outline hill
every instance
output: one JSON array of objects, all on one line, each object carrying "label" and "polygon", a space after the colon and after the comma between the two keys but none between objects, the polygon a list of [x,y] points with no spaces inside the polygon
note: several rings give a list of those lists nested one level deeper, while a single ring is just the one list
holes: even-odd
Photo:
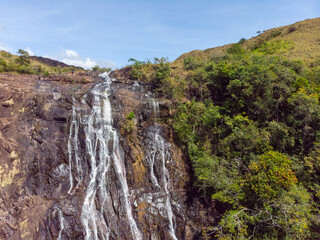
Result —
[{"label": "hill", "polygon": [[30,56],[30,59],[35,60],[35,61],[51,67],[57,67],[59,66],[63,68],[67,68],[72,67],[79,70],[84,70],[83,68],[74,66],[73,65],[69,65],[59,61],[44,57],[38,56]]},{"label": "hill", "polygon": [[47,75],[55,73],[59,73],[75,71],[83,71],[84,69],[80,67],[71,66],[61,62],[48,58],[41,57],[35,56],[31,56],[26,52],[22,50],[22,54],[19,56],[9,53],[5,51],[0,51],[0,72],[7,72],[23,74],[40,74]]},{"label": "hill", "polygon": [[[240,42],[245,49],[259,49],[264,48],[268,54],[275,55],[280,55],[292,60],[301,60],[305,62],[307,67],[320,66],[320,18],[316,18],[314,19],[309,19],[285,26],[274,28],[264,31],[259,35],[244,41]],[[180,66],[184,59],[190,56],[208,60],[216,57],[223,56],[232,45],[231,43],[227,45],[211,48],[204,50],[196,50],[183,54],[172,63],[175,66]],[[285,44],[289,45],[279,51],[271,52],[275,45]]]}]

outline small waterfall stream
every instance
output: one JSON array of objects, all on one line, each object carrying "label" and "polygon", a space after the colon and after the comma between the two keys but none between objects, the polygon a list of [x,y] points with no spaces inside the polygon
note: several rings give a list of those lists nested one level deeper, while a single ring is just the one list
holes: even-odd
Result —
[{"label": "small waterfall stream", "polygon": [[[166,166],[166,161],[171,160],[170,145],[161,135],[161,126],[155,121],[159,120],[160,115],[159,112],[159,103],[154,99],[150,98],[150,103],[153,111],[154,123],[149,133],[152,140],[147,148],[146,158],[149,164],[151,179],[152,183],[157,187],[160,188],[160,193],[164,194],[164,199],[165,203],[163,207],[163,215],[167,220],[169,224],[169,230],[170,234],[173,239],[177,240],[175,233],[175,218],[172,210],[170,192],[169,193],[170,176],[169,172]],[[158,176],[156,176],[155,172],[155,168],[158,168]]]},{"label": "small waterfall stream", "polygon": [[56,205],[54,205],[52,213],[54,217],[58,218],[59,226],[59,231],[58,235],[57,240],[62,240],[63,238],[62,239],[62,234],[65,229],[65,220],[62,212],[60,208],[60,206]]},{"label": "small waterfall stream", "polygon": [[[71,122],[69,130],[68,146],[69,166],[70,172],[69,170],[70,187],[68,193],[72,193],[72,191],[76,190],[80,183],[81,183],[83,175],[80,156],[79,155],[79,122],[81,122],[81,115],[77,113],[77,109],[75,105],[75,99],[73,96],[73,102],[72,113]],[[73,175],[77,176],[77,184],[75,188],[74,187],[74,180]],[[72,174],[74,170],[78,174]]]}]

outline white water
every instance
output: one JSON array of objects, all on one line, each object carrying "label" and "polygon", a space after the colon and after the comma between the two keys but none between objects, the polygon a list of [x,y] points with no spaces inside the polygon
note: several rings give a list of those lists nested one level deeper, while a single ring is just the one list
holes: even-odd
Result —
[{"label": "white water", "polygon": [[58,237],[58,240],[61,240],[62,231],[64,230],[64,218],[62,213],[60,209],[59,211],[59,215],[60,225],[60,229]]},{"label": "white water", "polygon": [[[152,141],[151,146],[148,147],[149,152],[147,154],[146,158],[149,164],[151,179],[152,182],[155,186],[160,188],[163,193],[164,191],[165,197],[165,204],[162,206],[165,210],[166,214],[169,224],[169,232],[173,239],[177,240],[175,233],[175,229],[174,225],[175,221],[174,215],[172,210],[170,193],[169,191],[170,175],[168,170],[166,167],[166,159],[171,159],[170,149],[170,145],[161,135],[161,130],[160,126],[154,123],[154,128],[152,132],[151,131],[152,137]],[[159,117],[159,103],[153,99],[150,99],[151,104],[153,109],[153,117],[157,120]],[[161,176],[157,178],[155,174],[155,170],[154,169],[155,165],[160,167]]]},{"label": "white water", "polygon": [[54,205],[53,215],[57,215],[55,214],[58,213],[58,215],[60,226],[59,234],[58,235],[57,240],[61,240],[62,234],[62,233],[64,230],[65,226],[65,222],[62,211],[61,211],[59,207],[55,206]]},{"label": "white water", "polygon": [[115,214],[112,207],[115,203],[112,202],[110,190],[108,186],[112,180],[108,175],[111,171],[112,166],[120,185],[118,190],[125,213],[125,219],[130,227],[132,239],[142,239],[142,234],[138,228],[132,213],[132,207],[130,201],[130,195],[126,177],[126,172],[124,163],[120,156],[119,145],[119,139],[117,131],[112,126],[112,120],[111,105],[108,97],[110,93],[110,88],[111,80],[108,75],[104,75],[105,81],[94,86],[91,91],[92,98],[91,102],[92,108],[90,115],[85,118],[83,122],[85,135],[86,151],[90,168],[89,182],[86,189],[85,197],[82,209],[81,219],[85,229],[85,239],[109,239],[110,234],[110,230],[109,226]]},{"label": "white water", "polygon": [[[77,113],[77,109],[75,105],[75,100],[73,96],[73,102],[72,115],[71,122],[69,130],[68,146],[69,166],[69,171],[70,187],[68,193],[69,194],[70,194],[75,190],[77,189],[82,180],[82,171],[81,160],[79,156],[79,141],[78,137],[79,133],[79,126],[80,118],[78,121],[77,116],[81,117]],[[74,180],[73,177],[73,171],[77,171],[77,184],[75,188],[73,189]]]}]

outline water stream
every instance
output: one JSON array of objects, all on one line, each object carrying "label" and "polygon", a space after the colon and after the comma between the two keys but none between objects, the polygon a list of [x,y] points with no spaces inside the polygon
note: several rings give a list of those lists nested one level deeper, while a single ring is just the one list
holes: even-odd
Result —
[{"label": "water stream", "polygon": [[[175,218],[173,212],[171,203],[171,199],[169,190],[170,184],[170,174],[166,166],[166,160],[168,163],[171,159],[171,150],[170,145],[161,135],[161,127],[156,121],[160,119],[159,103],[154,99],[150,97],[150,103],[153,113],[154,123],[149,132],[151,139],[147,147],[147,151],[146,158],[149,164],[151,179],[153,185],[160,189],[159,193],[164,196],[164,205],[159,207],[164,209],[160,209],[164,216],[167,220],[169,224],[169,230],[170,234],[173,239],[177,240],[175,233]],[[155,174],[156,167],[158,174]]]},{"label": "water stream", "polygon": [[[68,146],[69,166],[70,172],[69,170],[70,187],[68,193],[70,194],[75,190],[76,190],[80,183],[81,183],[83,175],[80,156],[79,155],[79,122],[81,122],[80,117],[81,119],[81,115],[77,113],[77,109],[75,105],[75,100],[73,96],[73,102],[72,113],[71,122],[69,130]],[[76,180],[77,184],[75,188],[74,187],[74,180]],[[77,178],[78,179],[74,179],[74,174]],[[75,171],[77,174],[72,173]]]},{"label": "water stream", "polygon": [[59,228],[60,226],[59,233],[57,239],[58,240],[62,240],[62,234],[65,228],[65,220],[62,212],[58,206],[56,204],[53,209],[53,212],[52,212],[55,217],[57,213],[58,215],[58,219],[60,224]]}]

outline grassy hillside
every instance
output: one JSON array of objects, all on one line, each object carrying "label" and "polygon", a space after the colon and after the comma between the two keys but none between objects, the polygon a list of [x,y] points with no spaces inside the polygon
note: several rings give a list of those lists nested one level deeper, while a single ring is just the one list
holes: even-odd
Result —
[{"label": "grassy hillside", "polygon": [[[246,49],[252,49],[263,46],[265,44],[273,44],[280,41],[288,41],[291,45],[289,48],[279,52],[272,53],[271,55],[280,55],[292,60],[301,60],[306,63],[306,67],[319,66],[320,64],[320,18],[315,18],[302,21],[286,26],[271,29],[264,32],[257,36],[244,41],[242,45]],[[228,48],[232,47],[232,43],[224,46],[206,49],[207,50],[196,50],[183,54],[172,63],[173,66],[181,66],[184,59],[190,56],[207,60],[221,56],[225,54]]]},{"label": "grassy hillside", "polygon": [[20,56],[9,53],[4,51],[0,51],[0,72],[8,72],[22,74],[39,74],[48,75],[56,73],[69,72],[73,71],[84,70],[82,68],[68,65],[52,59],[40,57],[26,55],[24,63],[19,60]]}]

